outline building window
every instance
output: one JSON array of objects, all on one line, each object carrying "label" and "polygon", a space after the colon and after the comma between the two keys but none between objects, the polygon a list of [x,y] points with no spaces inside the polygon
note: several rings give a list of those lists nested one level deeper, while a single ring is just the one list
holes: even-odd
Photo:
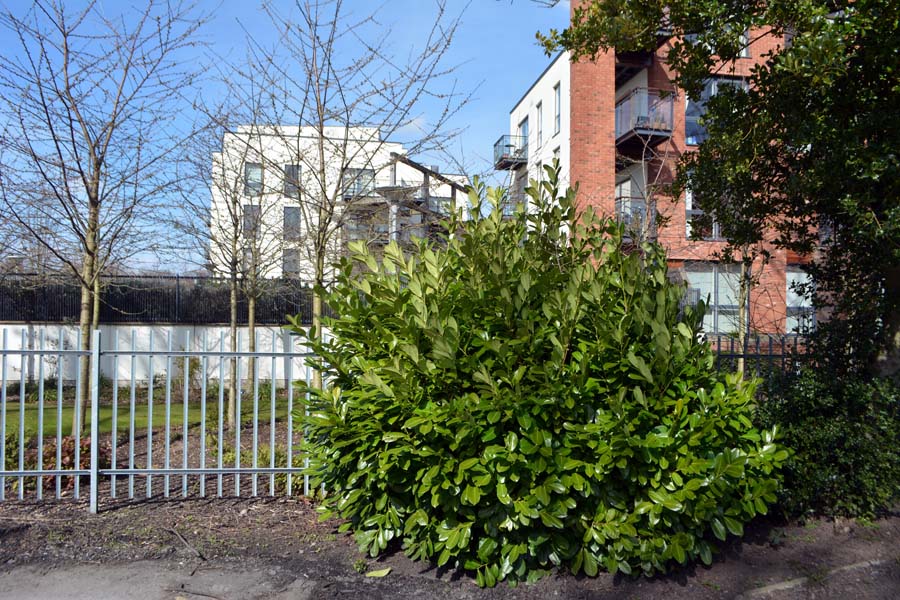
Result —
[{"label": "building window", "polygon": [[740,51],[738,55],[741,58],[750,58],[750,34],[749,30],[745,30],[740,37],[740,43],[741,47]]},{"label": "building window", "polygon": [[368,216],[358,211],[354,211],[353,213],[349,213],[342,225],[342,230],[345,241],[348,242],[369,239]]},{"label": "building window", "polygon": [[703,328],[706,333],[729,334],[736,333],[738,328],[738,317],[740,282],[740,265],[693,261],[685,262],[684,272],[688,287],[686,297],[693,303],[700,299],[707,303],[707,308],[703,321]]},{"label": "building window", "polygon": [[542,102],[539,102],[536,107],[537,127],[536,136],[537,149],[541,148],[543,141],[543,109]]},{"label": "building window", "polygon": [[785,334],[803,334],[812,331],[815,327],[815,312],[808,294],[810,292],[809,285],[811,281],[811,276],[798,266],[788,266],[786,272],[786,319]]},{"label": "building window", "polygon": [[285,206],[283,210],[283,233],[285,241],[301,241],[301,211],[300,207],[294,206]]},{"label": "building window", "polygon": [[521,145],[524,149],[524,155],[527,156],[528,154],[527,147],[528,149],[529,121],[527,115],[518,125],[517,134],[520,137]]},{"label": "building window", "polygon": [[261,163],[245,163],[244,184],[244,195],[249,196],[258,195],[262,193],[263,181],[263,171]]},{"label": "building window", "polygon": [[553,159],[555,160],[559,160],[560,158],[560,148],[558,145],[553,151]]},{"label": "building window", "polygon": [[701,224],[701,219],[705,214],[703,210],[696,204],[693,192],[689,189],[685,191],[686,239],[701,239],[707,241],[714,241],[723,239],[720,225],[713,219],[711,223]]},{"label": "building window", "polygon": [[561,123],[561,92],[560,83],[558,83],[553,87],[554,99],[554,135],[560,133]]},{"label": "building window", "polygon": [[375,174],[373,169],[365,169],[349,168],[345,170],[343,177],[343,186],[345,198],[363,197],[370,195],[374,190],[374,184]]},{"label": "building window", "polygon": [[428,209],[434,213],[441,216],[447,216],[452,212],[453,198],[449,197],[429,196],[427,202]]},{"label": "building window", "polygon": [[243,232],[245,239],[256,239],[259,230],[261,215],[260,210],[260,206],[256,205],[244,205],[242,218]]},{"label": "building window", "polygon": [[284,164],[283,169],[284,178],[283,185],[283,195],[287,198],[299,198],[300,183],[300,166],[296,164]]},{"label": "building window", "polygon": [[685,142],[689,145],[698,145],[708,137],[706,129],[701,123],[701,119],[705,115],[707,102],[726,87],[736,87],[745,88],[746,84],[743,80],[731,78],[709,78],[706,82],[699,98],[686,98],[685,113]]},{"label": "building window", "polygon": [[615,199],[616,217],[619,223],[624,225],[626,236],[635,236],[644,237],[648,232],[646,228],[647,221],[647,204],[636,182],[630,177],[616,184],[615,193]]},{"label": "building window", "polygon": [[502,204],[502,217],[513,217],[516,213],[524,204],[526,200],[525,188],[527,187],[528,181],[527,171],[521,171],[516,176],[507,197]]},{"label": "building window", "polygon": [[300,249],[284,249],[282,255],[282,277],[299,277],[301,273],[301,264]]}]

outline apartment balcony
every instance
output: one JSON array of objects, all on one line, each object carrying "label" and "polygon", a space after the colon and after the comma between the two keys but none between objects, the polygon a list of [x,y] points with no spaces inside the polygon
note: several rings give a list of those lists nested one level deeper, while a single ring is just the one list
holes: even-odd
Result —
[{"label": "apartment balcony", "polygon": [[674,124],[674,94],[641,88],[637,88],[615,105],[615,132],[617,149],[620,153],[637,158],[643,158],[647,149],[652,149],[671,138]]},{"label": "apartment balcony", "polygon": [[622,196],[616,198],[615,204],[616,220],[624,226],[625,239],[636,242],[649,239],[653,233],[654,218],[648,214],[648,206],[644,197]]},{"label": "apartment balcony", "polygon": [[494,168],[497,170],[513,170],[519,167],[527,164],[528,147],[526,138],[522,136],[502,135],[494,146]]}]

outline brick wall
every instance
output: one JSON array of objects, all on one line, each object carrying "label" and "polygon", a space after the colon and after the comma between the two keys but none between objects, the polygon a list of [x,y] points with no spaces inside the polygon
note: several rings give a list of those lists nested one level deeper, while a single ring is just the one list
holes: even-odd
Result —
[{"label": "brick wall", "polygon": [[593,206],[596,212],[609,215],[614,214],[615,162],[615,53],[600,54],[595,61],[584,60],[570,64],[571,87],[570,94],[571,117],[570,132],[570,180],[578,185],[578,201],[580,207]]},{"label": "brick wall", "polygon": [[[596,213],[614,215],[615,165],[615,57],[613,51],[598,55],[595,61],[584,59],[570,64],[570,181],[578,186],[578,202],[580,208],[593,207]],[[581,0],[576,0],[571,3],[573,11]]]}]

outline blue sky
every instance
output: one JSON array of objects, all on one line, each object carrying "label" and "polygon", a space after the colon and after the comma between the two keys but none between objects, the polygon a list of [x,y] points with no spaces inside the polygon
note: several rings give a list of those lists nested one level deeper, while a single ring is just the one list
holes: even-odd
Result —
[{"label": "blue sky", "polygon": [[[569,1],[563,0],[551,8],[530,0],[447,0],[449,12],[462,15],[461,24],[447,60],[448,64],[458,64],[457,76],[463,91],[475,90],[474,97],[453,122],[454,128],[465,128],[451,153],[463,161],[470,175],[490,172],[493,144],[500,135],[508,132],[508,114],[513,105],[543,70],[550,60],[535,40],[535,32],[565,27],[569,13]],[[380,22],[392,30],[391,48],[401,57],[426,34],[434,14],[434,2],[429,0],[389,0],[381,4],[367,0],[346,0],[345,6],[350,13],[361,14],[376,11]],[[269,31],[267,18],[257,10],[258,2],[223,0],[205,34],[217,54],[239,58],[243,55],[244,29],[255,38],[264,40]],[[441,161],[433,157],[419,157],[425,162]]]},{"label": "blue sky", "polygon": [[[475,92],[471,102],[459,113],[451,124],[454,129],[465,129],[449,152],[464,165],[468,175],[491,173],[492,145],[501,134],[508,133],[508,113],[514,104],[543,70],[550,60],[535,40],[535,32],[565,27],[569,13],[569,1],[565,0],[550,8],[532,0],[446,0],[449,13],[462,14],[459,30],[447,58],[447,64],[459,65],[455,75],[463,92]],[[202,33],[212,52],[223,60],[239,60],[245,56],[245,32],[264,43],[273,35],[267,18],[259,8],[260,0],[198,0],[198,9],[213,16]],[[434,0],[344,0],[347,12],[360,15],[375,12],[380,23],[393,31],[388,43],[395,56],[403,57],[426,35],[434,15]],[[109,16],[128,11],[127,6],[141,6],[140,0],[98,0],[99,8]],[[0,0],[0,6],[22,15],[32,6],[30,0]],[[0,52],[17,54],[21,51],[16,40],[0,36]],[[423,162],[441,164],[446,169],[451,166],[435,156],[419,156]],[[69,0],[66,4],[67,12],[76,12],[84,2]],[[284,5],[286,9],[294,4],[293,0],[275,0],[275,6]],[[429,119],[428,111],[438,108],[425,106],[423,117]]]}]

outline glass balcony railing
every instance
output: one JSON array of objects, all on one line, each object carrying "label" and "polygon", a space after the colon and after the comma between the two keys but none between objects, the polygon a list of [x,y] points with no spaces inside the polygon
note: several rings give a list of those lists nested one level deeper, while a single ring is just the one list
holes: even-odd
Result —
[{"label": "glass balcony railing", "polygon": [[674,96],[670,93],[664,94],[660,92],[643,88],[636,88],[615,106],[615,128],[616,140],[620,141],[635,136],[646,138],[652,143],[670,137],[673,129],[674,103]]},{"label": "glass balcony railing", "polygon": [[646,200],[642,197],[621,196],[616,198],[615,205],[616,215],[617,221],[624,226],[626,237],[634,239],[648,239],[651,233],[651,227],[653,223],[653,218],[648,215],[647,204]]},{"label": "glass balcony railing", "polygon": [[527,163],[528,148],[527,139],[522,136],[502,135],[494,146],[494,167],[498,170],[504,170],[513,169],[519,166]]}]

